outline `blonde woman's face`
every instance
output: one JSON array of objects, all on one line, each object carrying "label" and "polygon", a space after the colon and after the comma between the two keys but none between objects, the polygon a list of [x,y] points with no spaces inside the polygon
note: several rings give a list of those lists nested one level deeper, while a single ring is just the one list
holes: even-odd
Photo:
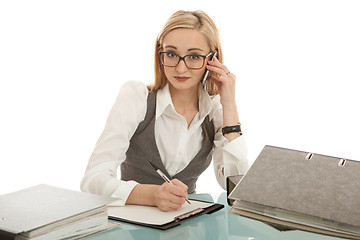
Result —
[{"label": "blonde woman's face", "polygon": [[164,71],[168,81],[169,81],[171,87],[180,90],[190,89],[193,88],[197,88],[199,82],[201,81],[205,71],[207,62],[209,58],[204,59],[204,65],[199,69],[190,69],[187,65],[191,67],[191,59],[197,59],[197,55],[207,56],[210,52],[210,48],[204,35],[197,31],[192,29],[180,28],[181,29],[176,29],[170,32],[164,37],[163,41],[162,52],[168,52],[165,54],[170,62],[172,57],[174,59],[175,54],[181,57],[188,55],[190,55],[187,60],[187,64],[182,60],[174,67],[164,66]]}]

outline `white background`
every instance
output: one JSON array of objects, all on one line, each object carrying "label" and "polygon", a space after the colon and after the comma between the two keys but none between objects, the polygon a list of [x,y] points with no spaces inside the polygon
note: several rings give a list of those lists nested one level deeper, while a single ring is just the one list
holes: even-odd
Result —
[{"label": "white background", "polygon": [[[0,194],[43,183],[71,189],[79,190],[79,184],[94,146],[101,133],[108,114],[123,83],[129,80],[139,80],[149,84],[153,79],[153,51],[155,38],[168,17],[178,9],[193,10],[200,9],[206,11],[216,22],[222,36],[226,66],[237,75],[237,102],[244,133],[248,143],[250,164],[254,161],[265,144],[272,145],[346,158],[360,160],[360,148],[358,142],[360,131],[359,101],[360,57],[360,1],[343,0],[225,1],[125,1],[80,1],[74,0],[50,1],[13,1],[0,1]],[[198,192],[220,192],[211,167],[198,182]]]}]

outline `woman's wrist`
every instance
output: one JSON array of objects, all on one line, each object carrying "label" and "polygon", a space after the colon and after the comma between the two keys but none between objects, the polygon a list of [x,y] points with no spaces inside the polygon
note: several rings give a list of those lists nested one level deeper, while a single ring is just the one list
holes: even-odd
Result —
[{"label": "woman's wrist", "polygon": [[223,106],[223,126],[233,126],[238,124],[239,122],[237,107],[235,103],[234,104],[230,104]]},{"label": "woman's wrist", "polygon": [[241,132],[241,127],[239,131],[235,132],[227,132],[226,129],[230,129],[228,127],[231,129],[235,129],[237,127],[234,127],[240,125],[237,108],[237,106],[235,102],[234,102],[230,104],[223,104],[223,128],[225,128],[225,132],[223,135],[226,139],[230,142],[243,134]]},{"label": "woman's wrist", "polygon": [[139,184],[134,187],[134,188],[130,194],[126,202],[126,204],[140,205],[152,206],[156,206],[155,195],[155,194],[160,186],[156,185],[146,184]]},{"label": "woman's wrist", "polygon": [[222,133],[225,137],[226,134],[235,133],[240,133],[238,134],[242,135],[241,125],[239,122],[238,124],[230,126],[224,126],[222,129]]},{"label": "woman's wrist", "polygon": [[229,101],[231,102],[223,103],[222,104],[223,109],[228,109],[230,110],[237,109],[237,106],[236,101]]}]

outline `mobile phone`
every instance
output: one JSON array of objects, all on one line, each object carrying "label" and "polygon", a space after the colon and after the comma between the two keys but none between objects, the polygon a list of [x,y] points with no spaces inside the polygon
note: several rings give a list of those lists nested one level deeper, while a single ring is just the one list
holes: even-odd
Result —
[{"label": "mobile phone", "polygon": [[[211,71],[207,70],[206,71],[203,78],[202,83],[205,90],[206,90],[206,82],[210,72]],[[212,62],[216,56],[217,58],[217,54],[219,53],[215,52],[212,57],[211,60]]]}]

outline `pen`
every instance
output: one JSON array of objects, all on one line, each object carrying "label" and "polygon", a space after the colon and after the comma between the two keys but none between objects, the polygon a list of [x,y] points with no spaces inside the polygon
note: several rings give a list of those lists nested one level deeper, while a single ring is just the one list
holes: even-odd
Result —
[{"label": "pen", "polygon": [[[174,185],[160,169],[153,163],[149,161],[150,164],[154,169],[164,180],[165,181],[173,185]],[[186,197],[185,199],[190,205],[191,203]]]}]

